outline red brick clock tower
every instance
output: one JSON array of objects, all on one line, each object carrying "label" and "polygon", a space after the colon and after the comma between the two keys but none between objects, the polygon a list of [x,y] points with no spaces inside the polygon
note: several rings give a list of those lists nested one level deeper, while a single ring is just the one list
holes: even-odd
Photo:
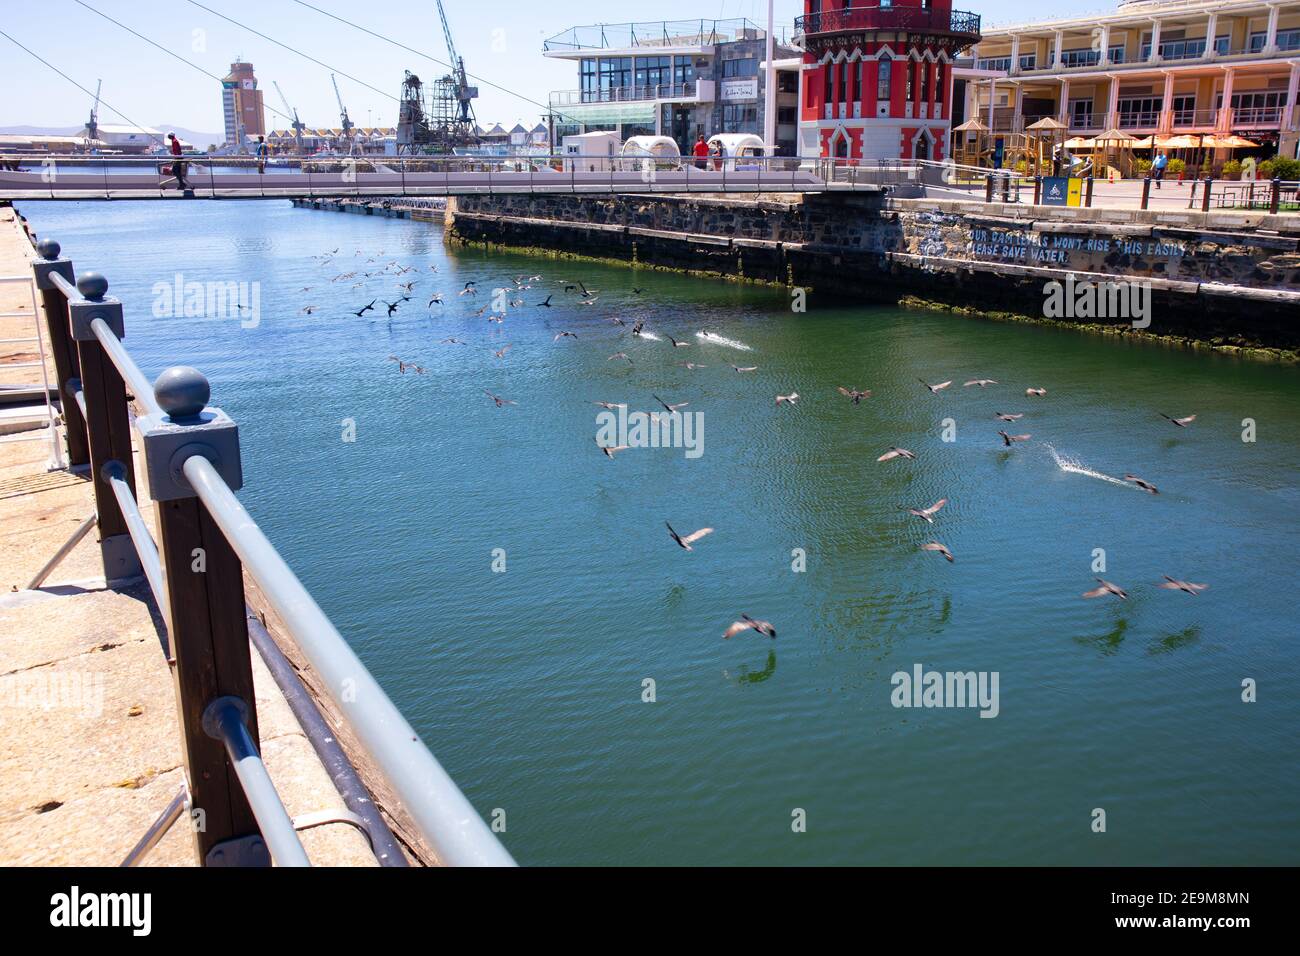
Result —
[{"label": "red brick clock tower", "polygon": [[805,0],[805,16],[796,19],[796,33],[805,49],[801,88],[800,155],[849,159],[944,159],[950,123],[953,82],[952,65],[957,54],[980,40],[980,16],[951,9],[949,0]]}]

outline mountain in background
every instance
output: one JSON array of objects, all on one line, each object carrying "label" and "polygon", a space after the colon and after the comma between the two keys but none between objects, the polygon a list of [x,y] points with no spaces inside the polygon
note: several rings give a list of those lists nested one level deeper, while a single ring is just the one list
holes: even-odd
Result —
[{"label": "mountain in background", "polygon": [[[174,131],[183,140],[203,151],[210,144],[221,145],[224,141],[224,133],[200,132],[183,127],[164,123],[153,124],[153,127],[163,133]],[[31,125],[0,126],[0,134],[29,135],[35,134],[58,135],[79,135],[85,126],[65,127],[55,127]],[[123,125],[106,122],[105,125]]]}]

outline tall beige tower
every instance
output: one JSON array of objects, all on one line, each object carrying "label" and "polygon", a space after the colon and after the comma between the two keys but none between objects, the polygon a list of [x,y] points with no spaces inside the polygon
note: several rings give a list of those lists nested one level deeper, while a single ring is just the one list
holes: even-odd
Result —
[{"label": "tall beige tower", "polygon": [[252,63],[236,62],[231,65],[230,73],[223,79],[223,107],[225,134],[225,144],[230,145],[244,145],[249,139],[266,133],[262,92],[258,88]]}]

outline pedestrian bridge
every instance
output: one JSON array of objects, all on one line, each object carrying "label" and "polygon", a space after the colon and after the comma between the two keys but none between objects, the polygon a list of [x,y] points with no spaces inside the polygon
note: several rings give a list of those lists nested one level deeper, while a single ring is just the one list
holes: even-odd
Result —
[{"label": "pedestrian bridge", "polygon": [[780,157],[731,158],[697,165],[691,160],[605,157],[481,158],[441,158],[308,161],[293,165],[268,166],[264,173],[244,166],[222,165],[221,159],[185,160],[186,188],[181,188],[164,159],[153,163],[131,160],[49,156],[8,158],[4,165],[21,167],[0,171],[0,200],[221,199],[272,199],[405,196],[426,197],[485,194],[771,193],[845,191],[880,192],[883,188],[938,179],[938,164],[899,162],[847,166],[825,161]]}]

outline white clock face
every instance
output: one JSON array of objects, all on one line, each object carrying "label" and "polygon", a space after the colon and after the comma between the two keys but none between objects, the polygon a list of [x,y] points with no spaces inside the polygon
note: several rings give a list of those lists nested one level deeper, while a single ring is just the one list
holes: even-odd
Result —
[{"label": "white clock face", "polygon": [[242,80],[242,85],[244,89],[251,90],[254,88],[254,84],[252,80],[248,79]]}]

